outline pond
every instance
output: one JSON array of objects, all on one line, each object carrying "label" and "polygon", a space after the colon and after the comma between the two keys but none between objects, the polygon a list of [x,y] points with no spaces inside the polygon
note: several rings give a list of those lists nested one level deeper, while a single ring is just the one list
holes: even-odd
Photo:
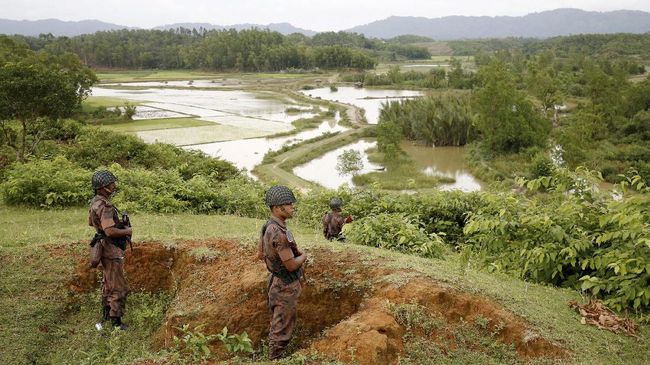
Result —
[{"label": "pond", "polygon": [[326,153],[322,156],[298,167],[294,168],[293,173],[303,179],[315,182],[327,188],[336,189],[343,185],[353,186],[351,174],[340,175],[336,169],[338,158],[344,151],[351,149],[360,152],[362,156],[363,168],[359,173],[361,174],[377,170],[383,167],[369,162],[365,151],[376,146],[376,141],[361,140]]},{"label": "pond", "polygon": [[390,90],[372,89],[349,87],[338,87],[338,91],[333,91],[329,88],[321,88],[310,90],[304,90],[302,93],[311,97],[350,104],[364,109],[366,118],[369,124],[378,124],[380,111],[382,107],[382,103],[393,100],[397,100],[422,96],[423,92],[410,90]]},{"label": "pond", "polygon": [[439,187],[440,190],[460,190],[465,192],[478,191],[483,190],[483,183],[474,177],[466,166],[464,159],[464,147],[431,147],[415,145],[409,142],[402,143],[401,147],[416,164],[421,170],[425,174],[429,176],[447,176],[455,179],[455,183],[444,184]]},{"label": "pond", "polygon": [[[454,183],[440,185],[439,189],[444,191],[455,190],[460,190],[465,192],[480,191],[483,187],[482,183],[473,176],[465,166],[463,155],[465,150],[461,147],[433,147],[418,146],[408,143],[403,143],[401,147],[414,161],[424,174],[432,176],[447,176],[456,179]],[[307,163],[297,167],[293,170],[294,174],[304,179],[315,182],[323,186],[334,189],[346,184],[350,186],[354,186],[351,175],[340,176],[336,169],[338,158],[345,150],[352,149],[359,151],[362,156],[364,168],[360,173],[364,173],[381,170],[382,166],[369,162],[365,151],[376,146],[376,142],[362,140],[356,143],[339,148]]]}]

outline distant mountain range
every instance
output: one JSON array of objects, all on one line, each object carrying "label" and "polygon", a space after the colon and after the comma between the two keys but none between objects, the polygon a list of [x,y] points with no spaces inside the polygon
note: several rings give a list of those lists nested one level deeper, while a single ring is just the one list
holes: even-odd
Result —
[{"label": "distant mountain range", "polygon": [[563,35],[582,34],[627,33],[645,33],[650,31],[650,12],[622,10],[607,12],[593,12],[576,9],[557,9],[518,17],[500,16],[495,17],[453,16],[432,19],[421,17],[401,17],[393,16],[386,19],[348,29],[347,31],[361,33],[369,37],[388,39],[399,35],[408,34],[424,36],[439,40],[445,40],[487,38],[521,37],[544,38]]},{"label": "distant mountain range", "polygon": [[122,29],[127,29],[130,27],[108,23],[97,20],[67,21],[63,21],[56,19],[49,19],[32,21],[28,20],[16,20],[0,19],[0,34],[7,34],[11,35],[16,34],[31,36],[37,36],[40,34],[46,34],[51,33],[56,36],[74,36],[84,34],[94,33],[98,31],[102,31]]},{"label": "distant mountain range", "polygon": [[[51,33],[55,36],[67,36],[71,37],[83,34],[90,34],[99,31],[103,31],[123,29],[138,29],[121,25],[113,24],[95,20],[71,21],[63,21],[56,19],[51,19],[31,21],[27,20],[16,20],[0,19],[0,34],[7,34],[11,35],[16,34],[31,36],[35,36]],[[238,24],[226,26],[217,25],[206,23],[176,23],[174,24],[159,26],[152,29],[164,30],[175,29],[181,27],[189,29],[198,29],[203,28],[209,30],[217,29],[217,30],[233,28],[238,30],[254,28],[267,29],[287,35],[293,33],[301,33],[311,37],[318,32],[295,27],[288,23],[272,23],[267,25],[251,24]]]},{"label": "distant mountain range", "polygon": [[162,30],[175,29],[181,27],[189,29],[197,28],[198,29],[203,28],[209,30],[233,29],[232,28],[239,30],[255,28],[264,29],[268,29],[272,31],[276,31],[282,34],[286,35],[294,33],[301,33],[308,36],[314,36],[317,32],[296,27],[288,23],[271,23],[267,25],[251,24],[248,23],[231,25],[227,26],[215,25],[207,23],[176,23],[155,27],[154,29]]},{"label": "distant mountain range", "polygon": [[[406,34],[424,36],[439,40],[516,37],[525,37],[542,38],[564,35],[598,33],[643,33],[650,32],[650,12],[623,10],[607,12],[595,12],[576,9],[557,9],[518,17],[502,16],[493,17],[453,16],[434,18],[393,16],[385,19],[347,29],[346,31],[361,33],[369,37],[387,39]],[[34,36],[50,33],[56,36],[73,36],[101,31],[132,28],[103,22],[97,20],[67,21],[52,19],[32,21],[0,19],[0,34],[18,34]],[[179,28],[229,29],[234,28],[238,30],[252,28],[267,29],[285,34],[300,33],[311,36],[318,32],[295,27],[288,23],[274,23],[266,25],[250,24],[240,24],[225,26],[206,23],[178,23],[154,27],[161,30]]]}]

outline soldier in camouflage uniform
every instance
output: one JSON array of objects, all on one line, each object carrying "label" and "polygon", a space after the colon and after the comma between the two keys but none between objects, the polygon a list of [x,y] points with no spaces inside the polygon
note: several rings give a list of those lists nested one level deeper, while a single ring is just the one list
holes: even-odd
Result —
[{"label": "soldier in camouflage uniform", "polygon": [[[110,320],[113,326],[122,329],[126,329],[126,325],[122,323],[121,318],[124,314],[128,289],[128,285],[124,273],[124,255],[127,241],[132,234],[132,228],[126,225],[119,219],[117,209],[112,205],[110,198],[116,191],[116,183],[117,179],[110,171],[97,171],[92,178],[92,185],[95,195],[90,204],[88,222],[97,232],[91,243],[91,267],[95,268],[101,263],[103,271],[102,298],[103,320],[106,321]],[[102,324],[97,324],[99,330]]]},{"label": "soldier in camouflage uniform", "polygon": [[344,218],[342,215],[342,200],[336,196],[330,202],[331,211],[325,214],[322,219],[323,229],[323,233],[326,239],[330,240],[330,241],[335,239],[339,241],[344,241],[345,237],[341,234],[343,225],[352,221],[352,217],[350,216]]},{"label": "soldier in camouflage uniform", "polygon": [[269,338],[269,357],[273,360],[283,357],[286,348],[291,338],[296,320],[296,311],[297,301],[301,291],[300,279],[303,274],[302,266],[308,256],[299,251],[292,234],[286,227],[286,220],[292,217],[294,213],[294,204],[296,200],[291,190],[284,186],[273,186],[266,193],[266,204],[271,210],[271,217],[263,227],[260,236],[258,250],[259,258],[264,261],[270,274],[268,281],[268,304],[271,315]]}]

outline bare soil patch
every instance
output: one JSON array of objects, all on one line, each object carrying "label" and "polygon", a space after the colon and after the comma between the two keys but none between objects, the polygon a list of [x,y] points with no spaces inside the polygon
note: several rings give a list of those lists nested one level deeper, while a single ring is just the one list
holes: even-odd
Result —
[{"label": "bare soil patch", "polygon": [[[362,261],[353,254],[325,249],[317,249],[310,252],[314,260],[307,268],[298,310],[298,328],[292,348],[306,353],[316,351],[327,358],[362,364],[395,364],[405,351],[404,337],[407,332],[437,343],[445,343],[453,348],[457,339],[450,337],[450,329],[468,324],[483,323],[483,330],[500,343],[511,345],[520,359],[559,358],[569,356],[562,347],[537,335],[525,320],[511,313],[495,302],[486,298],[461,292],[411,272],[397,283],[385,280],[386,276],[405,274],[385,269],[380,261]],[[225,325],[231,333],[247,332],[257,347],[266,338],[270,319],[265,296],[267,277],[265,265],[255,259],[254,247],[230,241],[181,241],[174,249],[155,242],[135,244],[133,251],[127,250],[126,265],[127,277],[133,291],[164,291],[176,293],[167,311],[166,318],[158,333],[159,344],[164,347],[173,346],[173,336],[178,334],[176,328],[188,323],[192,327],[204,324],[203,333],[218,333]],[[401,324],[391,306],[412,305],[422,309],[445,324],[437,330],[423,330]],[[88,267],[87,258],[77,257],[77,268],[69,283],[71,291],[82,292],[99,287],[97,271]],[[213,350],[221,360],[229,358],[219,343],[213,343]],[[212,253],[207,256],[192,254],[199,249]]]}]

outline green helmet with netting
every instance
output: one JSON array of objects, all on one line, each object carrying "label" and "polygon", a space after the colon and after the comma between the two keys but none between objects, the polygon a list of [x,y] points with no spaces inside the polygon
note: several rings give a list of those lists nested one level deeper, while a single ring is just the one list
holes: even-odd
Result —
[{"label": "green helmet with netting", "polygon": [[105,170],[101,170],[94,173],[92,177],[92,187],[95,191],[117,181],[117,177],[109,171]]},{"label": "green helmet with netting", "polygon": [[331,199],[329,205],[331,209],[339,209],[342,207],[343,203],[342,199],[338,197],[335,197]]},{"label": "green helmet with netting", "polygon": [[283,205],[288,204],[292,204],[296,202],[296,198],[290,189],[285,186],[277,185],[272,187],[266,192],[265,201],[266,205],[270,207]]}]

